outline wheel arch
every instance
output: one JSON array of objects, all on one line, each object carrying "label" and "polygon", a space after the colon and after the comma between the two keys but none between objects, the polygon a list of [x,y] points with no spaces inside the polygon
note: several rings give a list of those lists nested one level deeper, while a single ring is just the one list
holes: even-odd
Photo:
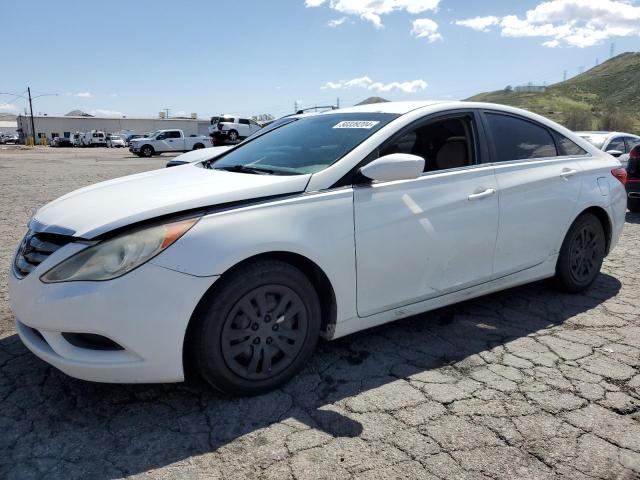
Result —
[{"label": "wheel arch", "polygon": [[328,338],[332,337],[337,319],[337,303],[333,286],[327,275],[317,263],[300,254],[287,251],[271,251],[257,254],[242,260],[233,265],[224,272],[217,281],[213,283],[200,299],[189,320],[183,341],[183,365],[185,373],[192,370],[191,365],[192,360],[188,351],[189,338],[192,334],[192,328],[195,324],[194,319],[203,306],[207,297],[214,295],[220,284],[220,280],[229,275],[234,271],[251,263],[263,260],[278,260],[298,268],[311,282],[319,297],[321,309],[321,336]]},{"label": "wheel arch", "polygon": [[599,206],[592,206],[582,210],[575,218],[574,221],[582,215],[586,213],[590,213],[594,215],[600,222],[603,228],[605,233],[606,245],[606,255],[610,254],[609,253],[612,239],[612,234],[613,228],[612,221],[607,211],[603,207]]}]

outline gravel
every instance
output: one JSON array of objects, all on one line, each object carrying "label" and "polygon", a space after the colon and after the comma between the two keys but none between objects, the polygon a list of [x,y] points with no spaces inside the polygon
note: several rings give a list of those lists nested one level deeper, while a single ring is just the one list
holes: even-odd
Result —
[{"label": "gravel", "polygon": [[259,397],[244,399],[225,398],[198,384],[134,385],[105,385],[74,380],[48,366],[25,349],[15,333],[7,292],[7,274],[12,256],[31,215],[41,205],[69,191],[102,180],[165,166],[167,157],[140,160],[124,150],[90,149],[27,149],[8,147],[0,149],[0,227],[0,429],[0,479],[49,478],[206,478],[253,479],[362,478],[487,479],[564,478],[640,479],[640,303],[637,292],[640,279],[640,215],[628,214],[626,228],[620,243],[604,263],[603,272],[590,290],[578,296],[556,292],[547,281],[524,286],[390,324],[329,343],[322,342],[308,367],[284,388]]}]

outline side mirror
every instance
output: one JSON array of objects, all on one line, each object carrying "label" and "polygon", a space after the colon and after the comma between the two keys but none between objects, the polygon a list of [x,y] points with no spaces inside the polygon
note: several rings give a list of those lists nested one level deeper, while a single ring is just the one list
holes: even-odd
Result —
[{"label": "side mirror", "polygon": [[609,150],[605,153],[612,155],[612,156],[617,158],[624,154],[622,153],[624,152],[617,150]]},{"label": "side mirror", "polygon": [[422,174],[424,169],[425,161],[422,157],[410,154],[394,153],[379,158],[371,162],[360,169],[360,173],[371,180],[378,181],[387,181],[406,180],[418,178]]}]

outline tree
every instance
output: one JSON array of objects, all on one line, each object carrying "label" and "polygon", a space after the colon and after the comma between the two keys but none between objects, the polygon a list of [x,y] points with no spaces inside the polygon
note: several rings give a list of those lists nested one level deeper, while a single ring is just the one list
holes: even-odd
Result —
[{"label": "tree", "polygon": [[618,110],[612,110],[607,110],[602,113],[599,119],[599,129],[606,131],[616,131],[627,132],[633,129],[634,123],[632,118],[628,115],[623,113]]},{"label": "tree", "polygon": [[591,130],[593,127],[593,122],[594,118],[591,112],[587,110],[583,109],[573,109],[568,111],[563,123],[565,127],[569,129],[574,131],[587,130]]},{"label": "tree", "polygon": [[505,92],[509,93],[513,91],[513,87],[511,85],[507,85],[504,90]]}]

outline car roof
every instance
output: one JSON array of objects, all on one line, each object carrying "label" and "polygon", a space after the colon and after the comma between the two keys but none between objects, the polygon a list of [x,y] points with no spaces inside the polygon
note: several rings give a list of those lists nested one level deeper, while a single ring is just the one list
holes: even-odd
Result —
[{"label": "car roof", "polygon": [[322,112],[322,114],[341,113],[358,113],[362,112],[377,113],[382,113],[405,114],[409,112],[420,108],[427,107],[438,104],[452,103],[456,103],[458,102],[428,101],[401,101],[397,102],[386,102],[349,107],[336,110],[331,110],[326,112]]},{"label": "car roof", "polygon": [[637,137],[637,135],[629,133],[624,132],[610,131],[576,131],[578,132],[574,132],[578,135],[593,135],[606,136],[621,135]]}]

